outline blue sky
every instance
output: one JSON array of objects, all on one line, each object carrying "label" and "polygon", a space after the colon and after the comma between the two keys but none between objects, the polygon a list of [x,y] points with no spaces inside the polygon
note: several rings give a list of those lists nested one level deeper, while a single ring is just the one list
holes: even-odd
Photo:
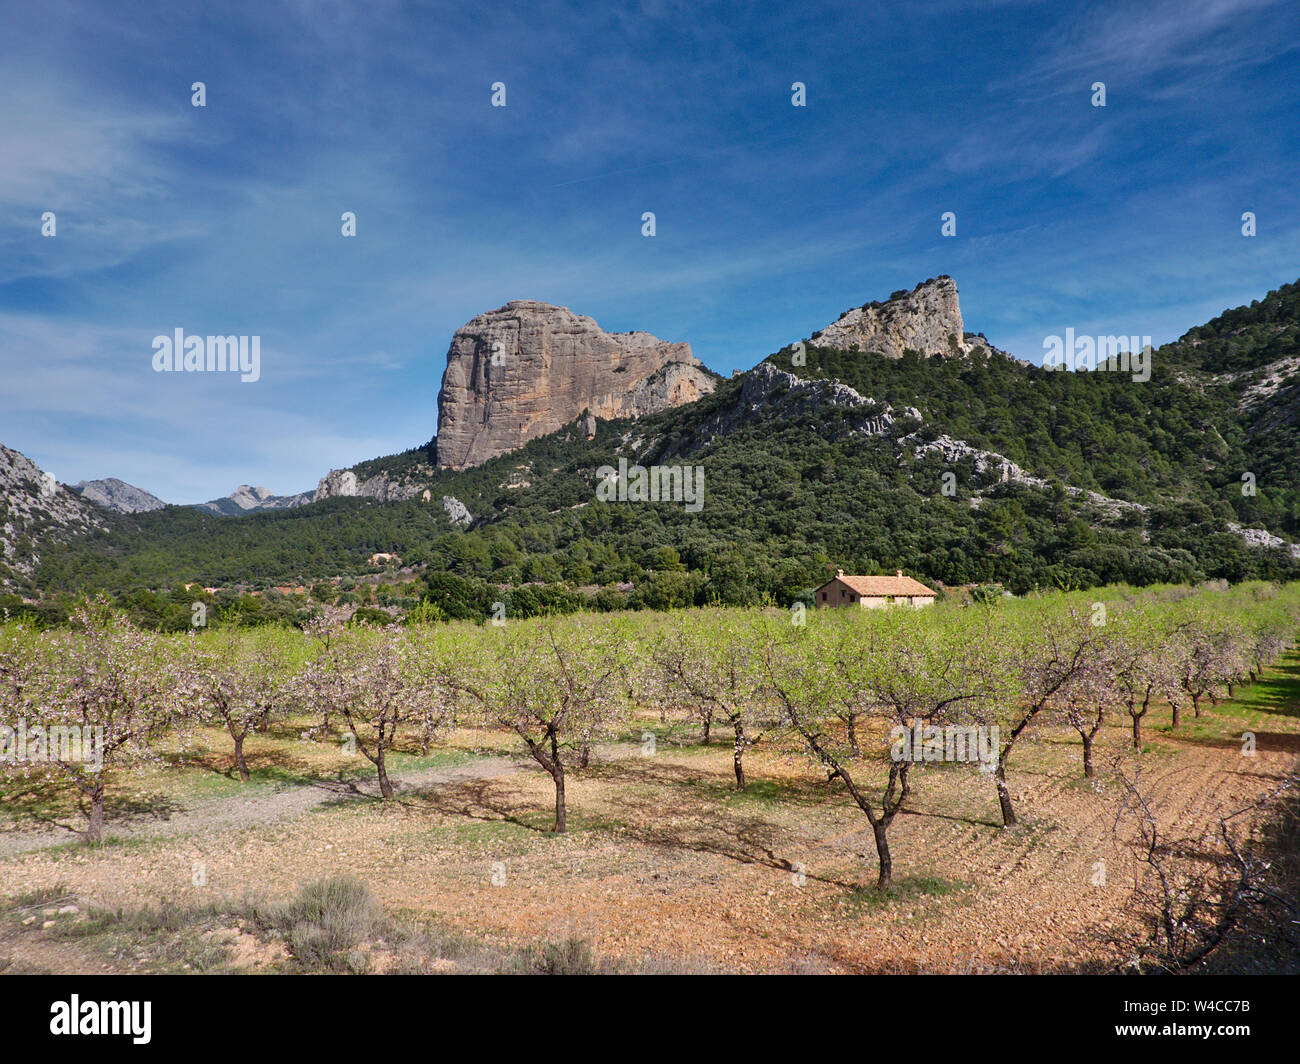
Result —
[{"label": "blue sky", "polygon": [[[822,327],[846,309],[944,272],[957,278],[967,328],[1035,362],[1049,333],[1151,334],[1157,344],[1300,275],[1300,6],[1292,0],[1142,0],[1130,3],[711,4],[702,2],[397,4],[261,0],[218,14],[199,3],[48,3],[0,8],[0,438],[66,482],[116,475],[173,502],[203,501],[249,481],[283,493],[311,488],[325,471],[424,442],[435,432],[437,392],[452,331],[475,314],[521,297],[563,304],[615,331],[638,329],[689,343],[709,367],[726,374]],[[260,335],[262,379],[152,372],[152,338],[180,327],[196,333]],[[341,212],[356,211],[358,236],[339,235]],[[957,237],[940,236],[942,212],[957,213]],[[56,212],[57,237],[40,236],[42,212]],[[641,237],[641,212],[656,212],[657,236]],[[807,84],[807,107],[791,107],[792,82]],[[206,83],[207,107],[191,107],[192,82]],[[506,83],[507,107],[489,105],[494,81]],[[1245,210],[1257,213],[1258,236],[1240,235]],[[1106,83],[1107,107],[1091,106],[1093,82]]]}]

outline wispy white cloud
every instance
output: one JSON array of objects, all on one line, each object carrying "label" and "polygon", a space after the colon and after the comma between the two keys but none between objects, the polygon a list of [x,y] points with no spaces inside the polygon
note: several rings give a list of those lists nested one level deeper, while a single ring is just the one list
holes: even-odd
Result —
[{"label": "wispy white cloud", "polygon": [[1141,4],[1122,3],[1070,8],[1070,14],[1039,44],[1038,57],[1025,72],[1012,74],[1007,81],[1044,88],[1056,93],[1078,91],[1071,81],[1085,75],[1105,81],[1141,82],[1145,91],[1172,93],[1178,80],[1185,77],[1223,76],[1241,67],[1261,64],[1296,47],[1297,41],[1255,32],[1257,18],[1279,9],[1287,0],[1157,0]]}]

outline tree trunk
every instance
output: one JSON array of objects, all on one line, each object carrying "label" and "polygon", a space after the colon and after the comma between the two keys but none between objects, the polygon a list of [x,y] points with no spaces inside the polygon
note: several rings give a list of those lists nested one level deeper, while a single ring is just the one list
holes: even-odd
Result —
[{"label": "tree trunk", "polygon": [[104,821],[104,789],[102,783],[98,782],[91,794],[91,808],[88,825],[84,837],[87,843],[96,843],[101,840]]},{"label": "tree trunk", "polygon": [[1196,718],[1200,718],[1200,702],[1201,696],[1193,693],[1192,698],[1194,710],[1194,714]]},{"label": "tree trunk", "polygon": [[555,786],[555,822],[553,830],[556,833],[566,833],[565,783],[563,767],[556,758],[555,769],[552,774]]},{"label": "tree trunk", "polygon": [[1180,711],[1178,703],[1171,701],[1171,708],[1172,714],[1171,723],[1171,727],[1175,728],[1179,726],[1180,722]]},{"label": "tree trunk", "polygon": [[1093,761],[1093,737],[1087,734],[1081,732],[1081,736],[1083,744],[1083,758],[1084,774],[1085,778],[1095,778],[1095,769]]},{"label": "tree trunk", "polygon": [[1142,715],[1138,715],[1130,714],[1132,721],[1133,745],[1134,749],[1140,753],[1142,744],[1141,731],[1141,725]]},{"label": "tree trunk", "polygon": [[887,838],[887,824],[883,819],[872,824],[873,833],[879,861],[878,888],[883,889],[889,887],[892,877],[892,860]]},{"label": "tree trunk", "polygon": [[1017,823],[1006,779],[1004,763],[1000,759],[995,774],[995,779],[1002,818],[1004,827],[1008,827]]},{"label": "tree trunk", "polygon": [[855,757],[860,756],[860,750],[857,736],[856,721],[856,714],[849,714],[847,718],[848,732],[848,738],[851,752]]},{"label": "tree trunk", "polygon": [[565,783],[564,766],[559,754],[557,733],[552,729],[550,733],[551,761],[551,772],[555,785],[555,824],[553,829],[555,833],[566,833]]},{"label": "tree trunk", "polygon": [[243,752],[244,740],[244,735],[239,735],[234,738],[234,751],[237,768],[241,782],[245,783],[249,781],[250,775]]},{"label": "tree trunk", "polygon": [[381,796],[385,800],[393,798],[394,792],[386,770],[385,752],[382,746],[378,749],[375,760]]},{"label": "tree trunk", "polygon": [[703,723],[702,743],[707,745],[710,741],[711,721],[711,717],[705,716]]},{"label": "tree trunk", "polygon": [[586,769],[589,765],[590,757],[590,743],[584,740],[581,746],[579,767]]},{"label": "tree trunk", "polygon": [[743,724],[737,723],[735,727],[735,741],[733,755],[733,764],[737,791],[744,791],[746,784],[743,763],[743,757],[745,746],[745,734]]}]

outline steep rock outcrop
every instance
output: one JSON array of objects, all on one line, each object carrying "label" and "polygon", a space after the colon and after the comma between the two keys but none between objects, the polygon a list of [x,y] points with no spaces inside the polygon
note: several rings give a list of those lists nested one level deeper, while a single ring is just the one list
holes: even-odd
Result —
[{"label": "steep rock outcrop", "polygon": [[453,496],[444,495],[441,500],[445,511],[452,525],[458,527],[468,527],[472,522],[473,518],[467,507],[458,499]]},{"label": "steep rock outcrop", "polygon": [[369,477],[361,478],[352,469],[342,470],[332,470],[321,479],[311,501],[318,501],[333,497],[361,497],[372,498],[382,502],[402,501],[422,494],[427,486],[418,480],[408,481],[396,479],[385,473],[379,473]]},{"label": "steep rock outcrop", "polygon": [[910,292],[898,294],[883,302],[874,302],[847,312],[834,322],[811,337],[810,342],[819,347],[876,352],[896,359],[910,349],[925,355],[944,355],[965,354],[981,344],[966,336],[955,281],[945,274],[920,284]]},{"label": "steep rock outcrop", "polygon": [[122,513],[148,512],[162,508],[167,504],[150,493],[116,478],[105,478],[89,481],[81,481],[72,487],[81,497],[106,509]]},{"label": "steep rock outcrop", "polygon": [[532,301],[515,301],[473,319],[453,334],[439,396],[437,464],[456,469],[472,467],[567,425],[588,410],[602,419],[637,417],[693,401],[714,390],[717,379],[692,355],[688,344],[664,342],[645,332],[605,333],[594,320],[558,306]]}]

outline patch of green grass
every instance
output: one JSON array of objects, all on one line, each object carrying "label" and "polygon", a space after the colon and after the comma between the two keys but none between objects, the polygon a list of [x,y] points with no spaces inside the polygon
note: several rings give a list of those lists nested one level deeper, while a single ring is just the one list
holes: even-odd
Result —
[{"label": "patch of green grass", "polygon": [[827,800],[828,792],[823,784],[800,780],[774,779],[759,777],[747,772],[746,786],[743,791],[735,790],[734,776],[722,782],[716,779],[683,780],[680,785],[688,787],[707,801],[719,801],[726,805],[755,805],[779,807],[795,804],[819,804]]},{"label": "patch of green grass", "polygon": [[875,886],[861,887],[850,892],[848,899],[853,908],[859,910],[880,910],[899,903],[916,902],[928,899],[950,897],[969,890],[970,884],[957,880],[948,880],[937,876],[917,874],[896,879],[884,889]]},{"label": "patch of green grass", "polygon": [[1084,776],[1081,770],[1064,784],[1072,790],[1090,793],[1105,793],[1116,789],[1117,783],[1111,774],[1098,767],[1095,776],[1091,778]]},{"label": "patch of green grass", "polygon": [[508,819],[461,820],[426,833],[450,840],[456,844],[475,845],[497,845],[503,843],[517,844],[531,841],[536,832],[527,826]]},{"label": "patch of green grass", "polygon": [[[390,753],[386,760],[390,775],[414,772],[432,769],[457,767],[481,759],[477,754],[465,750],[444,748],[433,750],[427,755],[398,751]],[[366,760],[365,765],[373,772],[373,766]]]},{"label": "patch of green grass", "polygon": [[[250,767],[250,780],[242,783],[236,775],[212,771],[188,774],[185,781],[188,794],[208,798],[236,797],[269,790],[274,791],[311,784],[323,780],[361,780],[375,777],[375,766],[358,751],[345,768],[329,771],[307,772],[284,765]],[[476,754],[456,749],[439,749],[424,755],[399,751],[388,752],[385,765],[391,777],[425,770],[458,766],[476,760]]]},{"label": "patch of green grass", "polygon": [[1245,710],[1300,719],[1300,651],[1291,651],[1278,666],[1264,670],[1254,684],[1238,686],[1234,692],[1233,705]]},{"label": "patch of green grass", "polygon": [[678,721],[660,722],[656,720],[638,720],[614,737],[617,742],[641,745],[647,732],[655,736],[656,745],[663,744],[677,750],[682,748],[697,749],[726,749],[729,742],[722,733],[715,731],[709,745],[702,744],[702,729],[699,723]]},{"label": "patch of green grass", "polygon": [[142,850],[167,840],[144,837],[131,837],[115,835],[105,835],[95,842],[88,842],[79,837],[73,838],[66,842],[40,849],[43,856],[47,855],[57,861],[72,857],[77,857],[104,851],[133,850]]},{"label": "patch of green grass", "polygon": [[247,783],[241,782],[239,776],[210,771],[195,771],[183,768],[184,776],[178,778],[183,795],[189,799],[212,799],[231,798],[277,791],[310,784],[316,777],[277,766],[250,767],[250,778]]}]

